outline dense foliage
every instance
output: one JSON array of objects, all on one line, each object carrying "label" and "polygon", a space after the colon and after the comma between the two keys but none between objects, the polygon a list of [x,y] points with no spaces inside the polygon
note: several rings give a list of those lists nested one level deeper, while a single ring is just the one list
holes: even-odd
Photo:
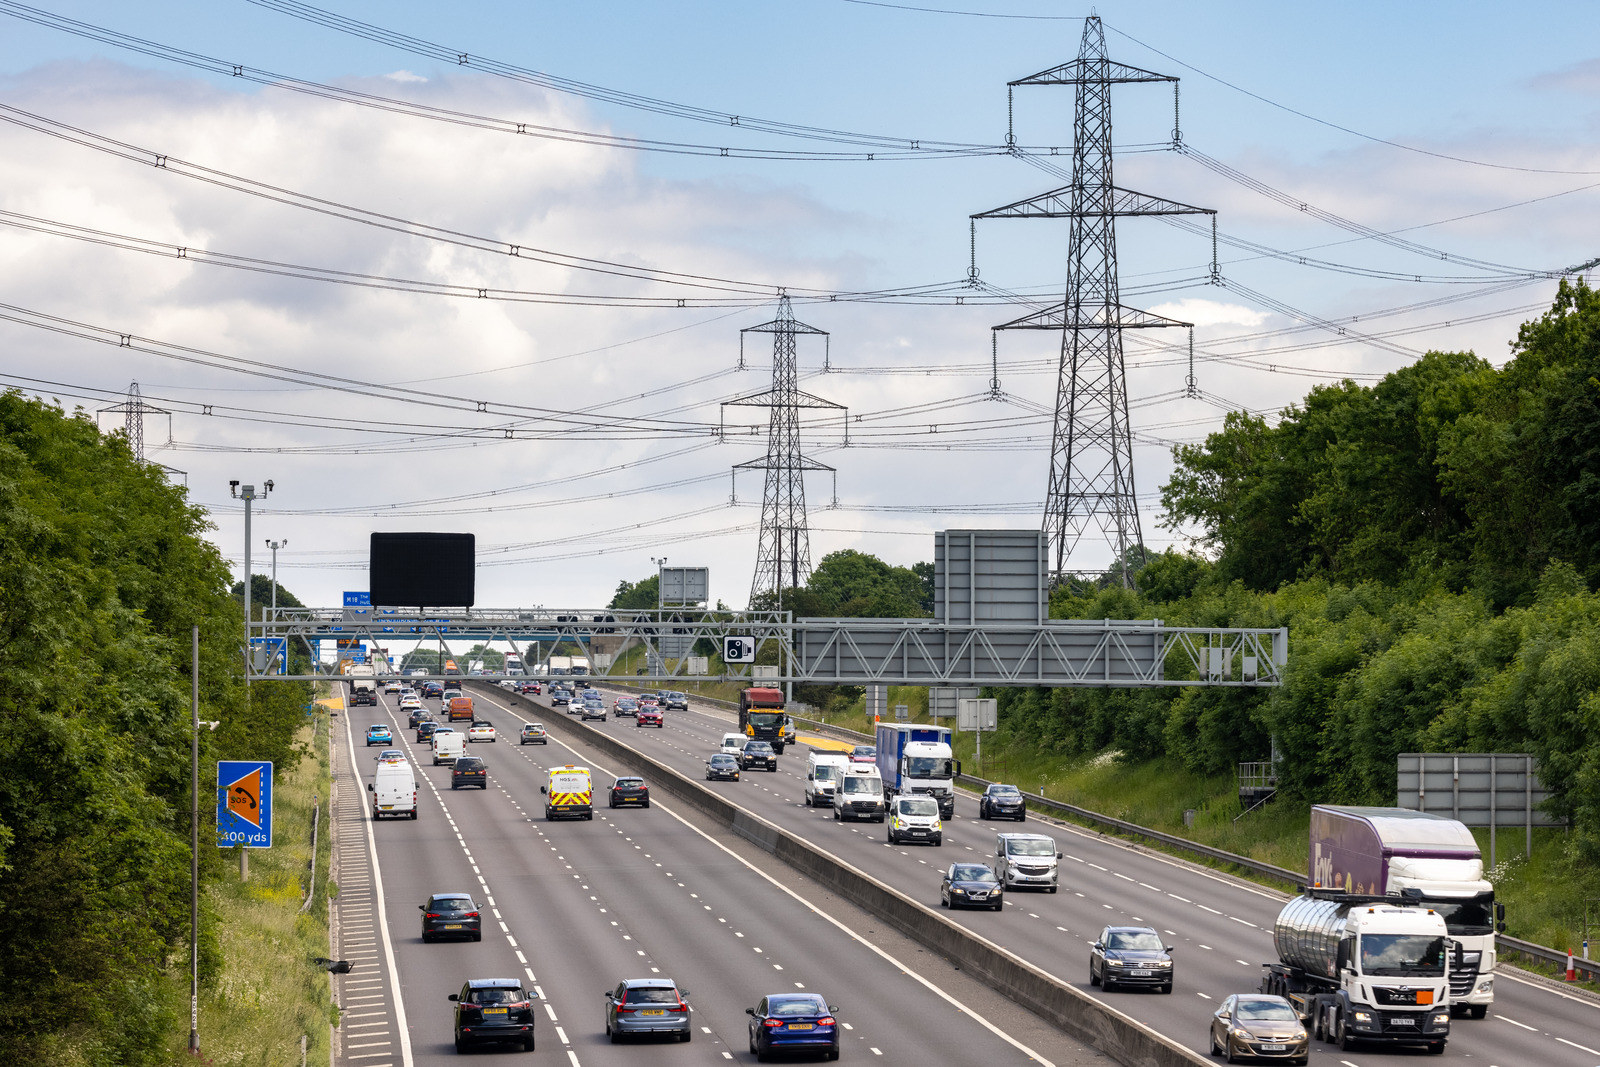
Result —
[{"label": "dense foliage", "polygon": [[1572,820],[1580,852],[1600,856],[1600,479],[1600,296],[1585,286],[1561,283],[1551,312],[1521,327],[1511,360],[1499,370],[1472,355],[1432,353],[1368,388],[1347,382],[1314,390],[1276,424],[1237,412],[1205,444],[1177,449],[1177,471],[1162,494],[1172,520],[1201,525],[1206,557],[1169,552],[1152,558],[1138,573],[1137,590],[1066,588],[1051,599],[1055,617],[1160,617],[1179,624],[1290,627],[1290,668],[1285,686],[1265,692],[1233,689],[1001,691],[1003,739],[1075,755],[1116,748],[1130,758],[1172,757],[1202,772],[1227,773],[1238,761],[1267,759],[1274,740],[1281,754],[1280,783],[1292,796],[1315,801],[1394,803],[1397,754],[1408,751],[1524,751],[1536,755],[1556,812]]},{"label": "dense foliage", "polygon": [[[137,463],[121,439],[102,437],[92,421],[12,393],[0,396],[0,1063],[121,1064],[155,1062],[172,1020],[163,977],[188,965],[191,625],[201,627],[201,716],[223,725],[205,738],[203,769],[226,757],[293,761],[292,739],[307,699],[304,688],[281,683],[255,686],[248,699],[238,677],[243,629],[224,560],[201,536],[210,524],[156,468]],[[208,877],[222,869],[215,847],[202,846]],[[202,780],[201,807],[207,813],[215,783]]]}]

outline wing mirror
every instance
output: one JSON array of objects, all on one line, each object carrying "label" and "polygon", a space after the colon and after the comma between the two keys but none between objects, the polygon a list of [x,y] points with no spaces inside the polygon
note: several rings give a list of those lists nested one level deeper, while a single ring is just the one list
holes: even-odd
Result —
[{"label": "wing mirror", "polygon": [[540,794],[547,794],[547,786],[540,786]]},{"label": "wing mirror", "polygon": [[1099,941],[1095,941],[1092,945],[1093,948],[1099,951],[1103,951],[1105,947],[1103,942]]},{"label": "wing mirror", "polygon": [[827,1009],[829,1013],[836,1014],[839,1010],[837,1006],[833,1005],[828,1005]]},{"label": "wing mirror", "polygon": [[459,994],[451,994],[448,996],[448,1000],[453,1001],[459,1001]]},{"label": "wing mirror", "polygon": [[745,1009],[745,1014],[749,1015],[753,1017],[756,1015],[754,1007],[750,1007]]},{"label": "wing mirror", "polygon": [[367,788],[369,792],[375,792],[375,788],[372,783],[368,783]]},{"label": "wing mirror", "polygon": [[1229,1021],[1231,1018],[1231,1013],[1226,1010],[1222,1010],[1217,1013],[1217,1018],[1223,1021]]}]

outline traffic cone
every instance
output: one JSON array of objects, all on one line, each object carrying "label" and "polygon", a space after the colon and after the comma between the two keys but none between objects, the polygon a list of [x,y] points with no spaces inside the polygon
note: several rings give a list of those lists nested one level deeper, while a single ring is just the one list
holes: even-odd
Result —
[{"label": "traffic cone", "polygon": [[1573,953],[1569,950],[1567,954],[1567,962],[1565,978],[1568,982],[1576,982],[1576,973]]}]

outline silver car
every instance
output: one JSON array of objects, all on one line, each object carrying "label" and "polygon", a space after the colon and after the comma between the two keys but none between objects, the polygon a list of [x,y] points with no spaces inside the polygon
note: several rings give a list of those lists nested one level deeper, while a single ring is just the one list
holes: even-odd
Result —
[{"label": "silver car", "polygon": [[660,978],[620,980],[615,988],[605,993],[605,1028],[608,1039],[613,1043],[619,1042],[625,1034],[669,1034],[684,1042],[692,1040],[690,1010],[686,1002],[687,990],[679,991],[672,980]]}]

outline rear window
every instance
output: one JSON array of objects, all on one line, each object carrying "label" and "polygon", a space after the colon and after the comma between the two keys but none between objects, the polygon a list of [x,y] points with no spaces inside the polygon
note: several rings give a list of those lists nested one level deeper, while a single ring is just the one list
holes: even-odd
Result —
[{"label": "rear window", "polygon": [[472,1003],[487,1005],[506,1005],[520,1002],[528,999],[525,993],[519,989],[490,988],[473,990],[470,995]]},{"label": "rear window", "polygon": [[637,1003],[658,1004],[677,1004],[680,1000],[674,988],[634,988],[627,991],[626,1003],[633,1004]]},{"label": "rear window", "polygon": [[826,1006],[819,998],[799,996],[769,998],[768,1011],[771,1016],[790,1016],[820,1014],[826,1012]]},{"label": "rear window", "polygon": [[476,905],[468,898],[435,898],[430,905],[430,909],[438,912],[459,912],[476,910]]},{"label": "rear window", "polygon": [[476,757],[462,757],[456,761],[454,766],[458,770],[469,770],[482,768],[484,765],[481,759]]}]

